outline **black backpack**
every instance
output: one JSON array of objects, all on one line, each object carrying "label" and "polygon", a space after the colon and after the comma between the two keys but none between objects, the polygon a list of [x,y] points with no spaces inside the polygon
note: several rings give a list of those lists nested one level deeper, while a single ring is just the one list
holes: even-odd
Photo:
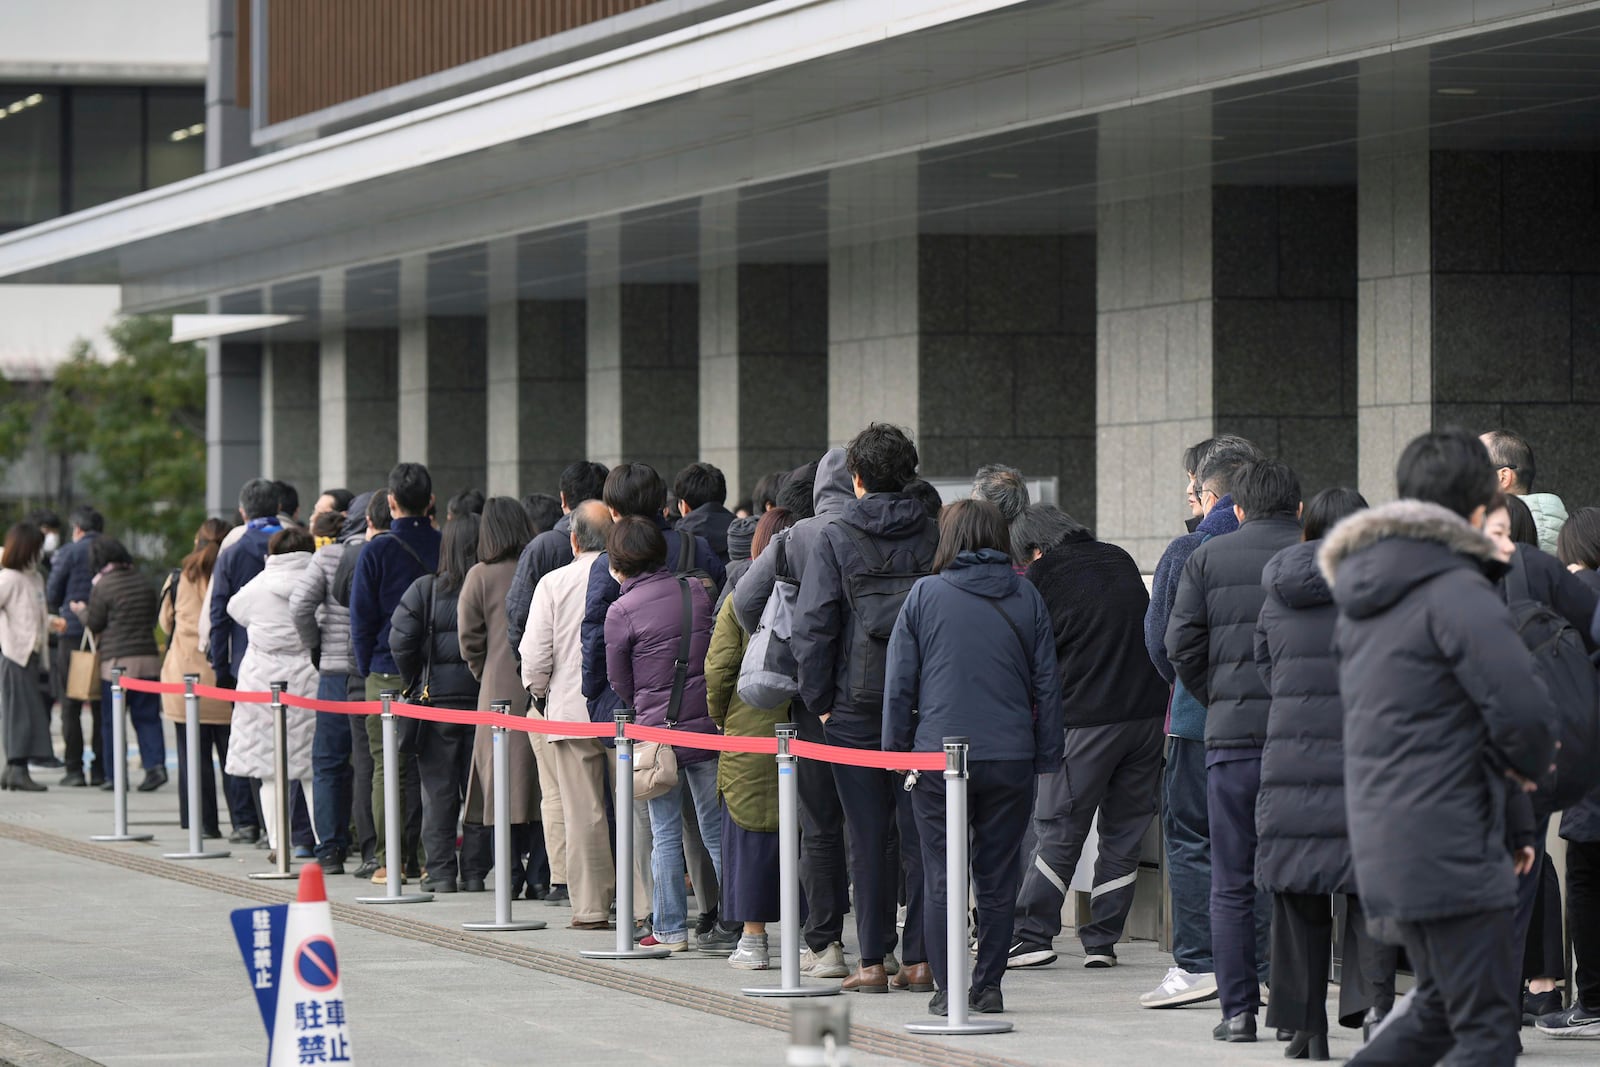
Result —
[{"label": "black backpack", "polygon": [[841,521],[837,524],[858,546],[868,570],[844,577],[844,589],[854,625],[850,627],[847,686],[843,698],[848,706],[863,714],[882,715],[888,642],[905,601],[916,582],[930,574],[928,570],[894,571],[866,532],[849,523]]},{"label": "black backpack", "polygon": [[704,586],[711,601],[715,604],[720,590],[718,584],[713,576],[697,565],[697,538],[691,533],[676,530],[676,535],[679,541],[679,551],[674,572],[675,576],[698,581]]},{"label": "black backpack", "polygon": [[1600,783],[1600,682],[1580,635],[1562,616],[1532,597],[1523,555],[1519,549],[1501,588],[1519,635],[1531,654],[1556,710],[1556,735],[1561,743],[1554,772],[1541,780],[1533,799],[1536,810],[1542,815],[1574,805]]}]

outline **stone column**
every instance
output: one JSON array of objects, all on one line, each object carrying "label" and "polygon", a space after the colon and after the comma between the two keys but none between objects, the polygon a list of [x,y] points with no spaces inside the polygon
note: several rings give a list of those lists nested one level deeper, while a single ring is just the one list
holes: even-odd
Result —
[{"label": "stone column", "polygon": [[346,394],[342,418],[346,460],[345,484],[356,494],[386,486],[389,473],[400,458],[397,414],[399,390],[399,333],[395,327],[348,327],[344,332]]},{"label": "stone column", "polygon": [[[319,449],[320,422],[319,381],[320,346],[316,340],[284,340],[270,336],[262,352],[262,475],[294,485],[303,500],[315,500],[320,478]],[[319,282],[315,279],[272,287],[269,306],[274,313],[297,315],[304,321],[314,321],[319,315]]]},{"label": "stone column", "polygon": [[349,487],[348,408],[349,390],[345,314],[345,275],[341,269],[325,273],[319,280],[318,447],[318,480],[322,488]]},{"label": "stone column", "polygon": [[[212,339],[206,342],[207,401],[206,406],[206,440],[207,446],[206,503],[209,514],[230,518],[237,514],[238,491],[245,482],[260,475],[262,464],[262,344]],[[259,296],[253,293],[244,297],[209,301],[210,313],[250,313],[260,311]]]},{"label": "stone column", "polygon": [[427,292],[427,264],[424,256],[409,256],[399,260],[397,325],[398,329],[398,394],[396,412],[399,454],[402,461],[429,463],[430,423],[428,417],[429,366]]}]

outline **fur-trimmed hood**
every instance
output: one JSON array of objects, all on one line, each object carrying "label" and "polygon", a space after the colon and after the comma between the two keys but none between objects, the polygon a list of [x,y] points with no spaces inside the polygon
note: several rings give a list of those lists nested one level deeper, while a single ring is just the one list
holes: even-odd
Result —
[{"label": "fur-trimmed hood", "polygon": [[1356,513],[1339,523],[1325,539],[1317,554],[1318,565],[1344,615],[1360,618],[1384,612],[1415,587],[1451,569],[1469,567],[1493,578],[1503,571],[1492,543],[1455,513],[1432,503],[1407,499]]}]

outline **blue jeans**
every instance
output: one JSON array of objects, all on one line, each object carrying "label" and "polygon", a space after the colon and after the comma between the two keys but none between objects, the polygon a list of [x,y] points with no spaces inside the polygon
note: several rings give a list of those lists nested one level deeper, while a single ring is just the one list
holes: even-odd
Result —
[{"label": "blue jeans", "polygon": [[1207,804],[1205,754],[1204,742],[1170,737],[1162,785],[1162,815],[1166,864],[1172,904],[1172,951],[1175,964],[1192,974],[1212,973],[1213,967],[1210,909],[1211,883],[1210,835]]},{"label": "blue jeans", "polygon": [[[317,711],[312,755],[314,807],[318,859],[343,858],[349,851],[349,830],[353,790],[352,743],[351,717],[343,714]],[[348,676],[343,673],[324,673],[319,676],[318,700],[345,701],[348,697]]]},{"label": "blue jeans", "polygon": [[[166,759],[165,739],[161,719],[160,694],[124,690],[127,715],[137,738],[142,768],[147,771],[165,767]],[[111,753],[111,760],[126,760],[126,753],[111,752],[113,735],[112,687],[109,681],[102,681],[101,690],[102,729],[106,750]],[[111,778],[113,765],[106,768],[107,779]]]},{"label": "blue jeans", "polygon": [[682,942],[687,938],[687,897],[684,884],[685,864],[683,849],[683,812],[682,790],[687,787],[692,797],[702,840],[713,861],[719,883],[721,878],[721,818],[717,784],[717,759],[679,766],[679,783],[665,794],[648,801],[653,841],[651,862],[654,882],[654,932],[657,939],[666,943]]}]

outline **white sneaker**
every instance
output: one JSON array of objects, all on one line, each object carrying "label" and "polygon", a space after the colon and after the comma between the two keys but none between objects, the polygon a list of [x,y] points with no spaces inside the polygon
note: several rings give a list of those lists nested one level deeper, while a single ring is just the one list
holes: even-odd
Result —
[{"label": "white sneaker", "polygon": [[1156,989],[1140,996],[1140,1005],[1147,1008],[1169,1008],[1204,1002],[1217,999],[1219,995],[1215,975],[1211,973],[1192,974],[1175,965],[1169,969],[1163,981]]},{"label": "white sneaker", "polygon": [[830,943],[822,953],[816,953],[808,947],[803,948],[801,956],[801,974],[806,977],[819,978],[843,978],[851,974],[846,964],[842,943]]},{"label": "white sneaker", "polygon": [[735,951],[728,957],[730,965],[735,969],[748,970],[767,970],[770,965],[768,938],[766,934],[758,935],[742,935]]}]

